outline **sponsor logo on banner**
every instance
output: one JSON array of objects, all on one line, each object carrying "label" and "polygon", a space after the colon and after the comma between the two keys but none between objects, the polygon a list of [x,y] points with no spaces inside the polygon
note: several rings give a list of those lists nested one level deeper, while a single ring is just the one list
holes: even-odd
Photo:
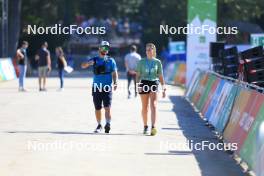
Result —
[{"label": "sponsor logo on banner", "polygon": [[231,83],[227,82],[226,81],[220,94],[220,96],[218,103],[217,101],[216,107],[212,113],[211,117],[209,121],[213,126],[217,126],[216,125],[220,116],[220,112],[221,112],[225,102],[232,87]]},{"label": "sponsor logo on banner", "polygon": [[205,87],[204,91],[198,103],[197,104],[197,109],[200,110],[201,110],[205,103],[208,97],[208,95],[215,80],[216,80],[216,76],[214,75],[209,75],[209,78],[205,86]]},{"label": "sponsor logo on banner", "polygon": [[250,97],[245,108],[243,113],[239,120],[233,133],[230,138],[231,141],[237,143],[238,145],[238,152],[240,151],[241,147],[242,146],[255,119],[264,100],[264,96],[255,91],[250,91],[252,92]]},{"label": "sponsor logo on banner", "polygon": [[[264,150],[263,150],[259,152],[259,150],[262,144],[262,149],[264,145],[264,138],[263,140],[264,133],[261,129],[261,125],[263,125],[264,121],[264,104],[262,101],[262,105],[258,112],[254,112],[257,113],[256,118],[248,134],[246,139],[241,148],[240,153],[241,158],[247,163],[251,170],[254,167],[252,166],[256,166],[257,159],[259,156],[258,152],[259,153],[261,153],[263,157],[264,155]],[[264,162],[262,162],[262,170],[264,173]],[[264,96],[264,95],[261,94],[261,96]]]},{"label": "sponsor logo on banner", "polygon": [[232,136],[234,133],[241,117],[242,117],[242,115],[245,111],[245,109],[247,105],[247,103],[251,101],[251,102],[255,99],[251,99],[253,98],[251,95],[252,91],[245,89],[243,90],[241,90],[240,93],[235,101],[235,104],[231,114],[229,123],[228,123],[226,128],[224,132],[224,137],[228,142],[231,141]]},{"label": "sponsor logo on banner", "polygon": [[204,117],[208,120],[210,120],[211,115],[214,110],[216,107],[216,105],[220,97],[220,94],[224,85],[226,81],[221,79],[215,92],[213,96],[212,101],[211,101],[207,111],[204,116],[206,116]]},{"label": "sponsor logo on banner", "polygon": [[188,97],[190,99],[192,96],[194,92],[197,88],[199,81],[200,83],[200,78],[203,76],[201,75],[205,73],[203,72],[201,72],[201,71],[197,69],[193,75],[192,79],[189,85],[188,84],[187,94],[186,92],[186,97]]},{"label": "sponsor logo on banner", "polygon": [[196,105],[197,105],[197,103],[200,99],[205,89],[205,86],[208,80],[209,76],[209,75],[207,72],[203,77],[200,82],[197,90],[194,95],[192,102]]},{"label": "sponsor logo on banner", "polygon": [[216,79],[213,84],[211,89],[208,95],[208,97],[203,108],[202,107],[202,111],[201,111],[203,115],[204,115],[206,111],[207,111],[210,104],[212,100],[214,94],[220,81],[220,78],[216,78]]},{"label": "sponsor logo on banner", "polygon": [[166,81],[167,82],[171,84],[176,84],[174,85],[181,84],[181,85],[185,84],[186,65],[186,63],[185,62],[175,61],[176,62],[172,62],[168,63],[164,70],[164,77]]},{"label": "sponsor logo on banner", "polygon": [[226,100],[222,109],[220,113],[218,121],[215,127],[216,127],[217,131],[221,133],[222,133],[229,119],[230,114],[233,106],[234,101],[239,90],[237,89],[239,89],[237,85],[232,85],[231,91],[228,94],[227,100]]}]

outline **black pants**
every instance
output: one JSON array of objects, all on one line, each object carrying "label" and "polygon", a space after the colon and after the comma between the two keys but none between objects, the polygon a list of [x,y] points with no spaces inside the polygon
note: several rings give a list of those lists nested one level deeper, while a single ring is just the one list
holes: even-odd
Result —
[{"label": "black pants", "polygon": [[64,69],[63,68],[59,68],[58,73],[60,80],[60,88],[63,88],[64,86]]},{"label": "black pants", "polygon": [[137,95],[136,84],[136,75],[129,74],[127,71],[128,88],[127,86],[128,90],[128,95],[130,96],[131,95],[130,86],[133,79],[134,82],[134,87],[135,97]]},{"label": "black pants", "polygon": [[102,103],[104,107],[104,108],[111,107],[112,101],[112,91],[107,92],[101,91],[103,92],[96,91],[92,91],[93,100],[94,106],[96,110],[101,110],[102,108]]}]

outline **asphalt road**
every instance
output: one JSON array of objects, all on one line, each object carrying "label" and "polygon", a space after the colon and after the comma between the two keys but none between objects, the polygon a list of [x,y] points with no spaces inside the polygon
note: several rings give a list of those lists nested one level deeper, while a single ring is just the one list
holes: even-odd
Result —
[{"label": "asphalt road", "polygon": [[38,92],[37,78],[31,78],[26,81],[27,92],[18,92],[17,81],[0,82],[0,176],[144,176],[226,176],[243,176],[242,170],[228,154],[222,151],[214,150],[191,150],[188,145],[205,141],[217,144],[218,140],[182,96],[184,92],[180,87],[169,87],[168,96],[164,99],[160,98],[158,106],[158,120],[157,124],[158,132],[156,136],[144,136],[142,132],[143,128],[140,113],[140,97],[127,99],[126,86],[125,80],[121,80],[118,90],[114,93],[112,109],[113,115],[111,134],[92,134],[96,124],[91,93],[91,78],[66,78],[65,83],[65,90],[61,92],[56,91],[60,81],[55,78],[49,78],[47,85],[48,92]]}]

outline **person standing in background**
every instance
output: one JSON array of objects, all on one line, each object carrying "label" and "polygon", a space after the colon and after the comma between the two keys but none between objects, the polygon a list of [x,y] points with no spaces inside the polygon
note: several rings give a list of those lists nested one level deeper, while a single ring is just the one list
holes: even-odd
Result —
[{"label": "person standing in background", "polygon": [[[46,42],[44,42],[41,47],[41,49],[39,49],[35,57],[36,61],[37,59],[38,65],[39,83],[39,91],[47,91],[46,86],[46,81],[47,73],[51,71],[51,62],[50,53],[48,49],[48,43]],[[43,79],[43,83],[42,81]]]},{"label": "person standing in background", "polygon": [[127,73],[128,87],[127,85],[128,91],[128,98],[131,98],[131,93],[130,88],[131,82],[133,79],[134,83],[134,87],[135,97],[137,96],[136,83],[136,71],[137,63],[141,60],[141,56],[137,53],[137,49],[136,45],[132,45],[130,48],[130,53],[125,56],[125,66]]},{"label": "person standing in background", "polygon": [[64,54],[62,47],[57,47],[55,50],[57,58],[58,73],[60,81],[60,86],[59,91],[63,91],[64,87],[64,68],[67,67],[67,64]]},{"label": "person standing in background", "polygon": [[26,91],[26,89],[24,87],[24,81],[26,76],[27,66],[28,59],[27,55],[27,51],[26,51],[28,47],[28,45],[29,45],[27,41],[23,41],[21,47],[17,50],[16,55],[16,56],[18,60],[19,76],[19,91]]}]

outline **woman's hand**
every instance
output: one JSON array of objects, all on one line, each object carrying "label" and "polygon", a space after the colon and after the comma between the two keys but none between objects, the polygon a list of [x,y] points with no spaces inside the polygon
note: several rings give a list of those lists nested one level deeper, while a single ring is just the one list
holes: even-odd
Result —
[{"label": "woman's hand", "polygon": [[166,96],[166,90],[165,88],[162,92],[162,98],[165,98]]},{"label": "woman's hand", "polygon": [[164,88],[162,90],[162,98],[165,98],[166,96],[166,90],[168,89]]}]

